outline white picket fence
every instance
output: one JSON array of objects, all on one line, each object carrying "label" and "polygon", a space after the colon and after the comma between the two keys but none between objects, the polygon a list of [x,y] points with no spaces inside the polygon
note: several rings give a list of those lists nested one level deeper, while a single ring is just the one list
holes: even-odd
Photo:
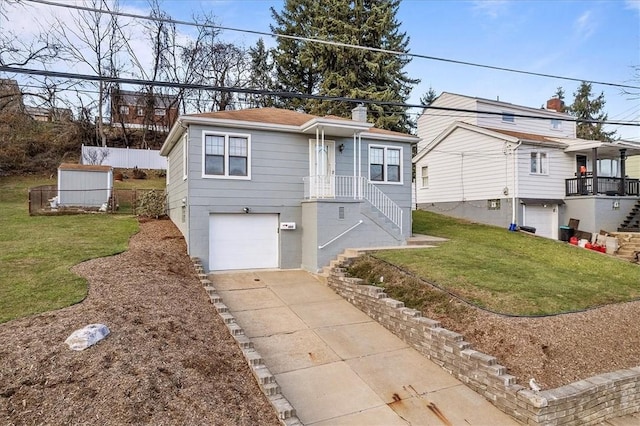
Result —
[{"label": "white picket fence", "polygon": [[87,146],[83,145],[81,160],[82,164],[92,164],[109,165],[116,168],[132,168],[136,167],[140,169],[167,170],[167,161],[166,157],[162,157],[159,150],[104,147]]}]

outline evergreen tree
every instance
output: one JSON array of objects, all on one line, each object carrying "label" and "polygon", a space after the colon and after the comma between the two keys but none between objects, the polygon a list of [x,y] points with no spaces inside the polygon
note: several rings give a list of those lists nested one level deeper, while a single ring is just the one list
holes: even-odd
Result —
[{"label": "evergreen tree", "polygon": [[611,141],[614,137],[615,131],[608,132],[604,130],[602,122],[607,121],[608,115],[602,111],[605,104],[603,91],[597,98],[593,98],[592,89],[592,84],[583,81],[574,94],[574,103],[567,109],[577,120],[577,137],[589,140]]},{"label": "evergreen tree", "polygon": [[[275,56],[277,77],[283,89],[301,93],[366,100],[371,121],[378,127],[392,130],[408,132],[413,126],[406,114],[406,107],[391,105],[405,103],[409,96],[411,88],[420,81],[409,78],[403,69],[411,60],[406,56],[396,55],[383,52],[279,38]],[[394,51],[406,52],[409,40],[405,33],[400,31],[396,16],[400,0],[330,0],[323,2],[304,0],[286,0],[283,11],[279,14],[272,7],[272,13],[277,25],[272,31],[279,34],[286,34]],[[283,102],[287,106],[298,107],[313,114],[349,117],[355,104],[341,101],[295,99]]]},{"label": "evergreen tree", "polygon": [[[250,72],[248,81],[250,88],[271,91],[275,88],[272,76],[273,70],[273,63],[271,60],[271,52],[265,48],[264,42],[261,37],[257,42],[255,47],[251,47],[248,52],[250,59]],[[249,107],[269,107],[274,106],[274,101],[272,97],[267,95],[256,95],[248,95]]]},{"label": "evergreen tree", "polygon": [[[282,91],[309,94],[317,92],[321,76],[317,66],[319,45],[300,40],[283,37],[278,37],[278,46],[273,52],[276,77],[276,89]],[[322,7],[321,2],[314,0],[287,0],[281,13],[279,15],[272,6],[271,13],[277,25],[271,27],[272,33],[308,38],[318,37],[318,30],[322,25],[318,20],[322,14],[316,11]],[[306,99],[294,98],[284,98],[279,100],[279,106],[305,110]]]},{"label": "evergreen tree", "polygon": [[420,101],[421,105],[425,106],[425,107],[431,104],[437,97],[437,95],[435,91],[431,86],[428,91],[421,96]]}]

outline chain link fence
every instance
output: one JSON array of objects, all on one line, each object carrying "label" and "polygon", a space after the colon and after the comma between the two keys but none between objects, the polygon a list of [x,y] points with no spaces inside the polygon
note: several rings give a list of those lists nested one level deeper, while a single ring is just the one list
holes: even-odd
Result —
[{"label": "chain link fence", "polygon": [[28,189],[29,215],[50,215],[96,213],[122,214],[129,215],[137,215],[141,207],[140,202],[148,192],[164,193],[159,189],[114,189],[108,190],[104,189],[86,190],[60,190],[54,185],[45,185]]}]

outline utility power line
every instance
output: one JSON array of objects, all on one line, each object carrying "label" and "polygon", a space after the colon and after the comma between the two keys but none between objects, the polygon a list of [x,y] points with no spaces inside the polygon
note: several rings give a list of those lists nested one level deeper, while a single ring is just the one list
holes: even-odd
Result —
[{"label": "utility power line", "polygon": [[357,45],[333,41],[266,32],[262,31],[241,29],[210,24],[199,24],[194,22],[163,18],[158,18],[117,11],[113,11],[70,4],[63,4],[46,0],[22,0],[29,2],[52,6],[120,16],[153,21],[170,23],[180,25],[191,26],[215,29],[225,31],[231,31],[266,36],[276,38],[283,38],[301,41],[316,43],[340,47],[350,48],[413,58],[437,61],[455,64],[534,76],[578,82],[584,82],[601,85],[629,89],[633,89],[640,90],[640,86],[635,86],[624,84],[583,79],[529,71],[451,59],[400,51],[371,47]]},{"label": "utility power line", "polygon": [[[480,111],[467,109],[432,106],[425,106],[421,104],[411,104],[399,102],[378,101],[374,100],[309,94],[281,91],[271,91],[260,89],[220,86],[215,86],[199,84],[146,80],[142,79],[102,76],[34,69],[0,66],[0,72],[44,76],[48,77],[92,81],[98,81],[127,84],[141,86],[154,86],[178,89],[214,91],[260,95],[287,98],[296,98],[343,102],[358,104],[373,104],[383,106],[430,109],[444,111],[489,115],[503,115],[502,112],[492,111]],[[557,117],[552,118],[562,121],[625,126],[640,126],[640,122],[634,121],[616,121],[584,120],[573,117]],[[510,116],[521,118],[542,119],[548,119],[552,117],[530,114],[509,113]]]}]

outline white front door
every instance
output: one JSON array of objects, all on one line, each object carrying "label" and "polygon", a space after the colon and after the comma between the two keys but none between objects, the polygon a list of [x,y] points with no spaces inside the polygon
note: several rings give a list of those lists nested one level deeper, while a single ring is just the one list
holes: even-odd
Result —
[{"label": "white front door", "polygon": [[219,270],[278,268],[279,264],[279,220],[277,214],[212,214],[210,218],[209,235],[209,269],[213,271]]},{"label": "white front door", "polygon": [[309,141],[310,163],[310,194],[312,198],[330,198],[334,197],[335,179],[335,141],[317,141],[313,139]]}]

